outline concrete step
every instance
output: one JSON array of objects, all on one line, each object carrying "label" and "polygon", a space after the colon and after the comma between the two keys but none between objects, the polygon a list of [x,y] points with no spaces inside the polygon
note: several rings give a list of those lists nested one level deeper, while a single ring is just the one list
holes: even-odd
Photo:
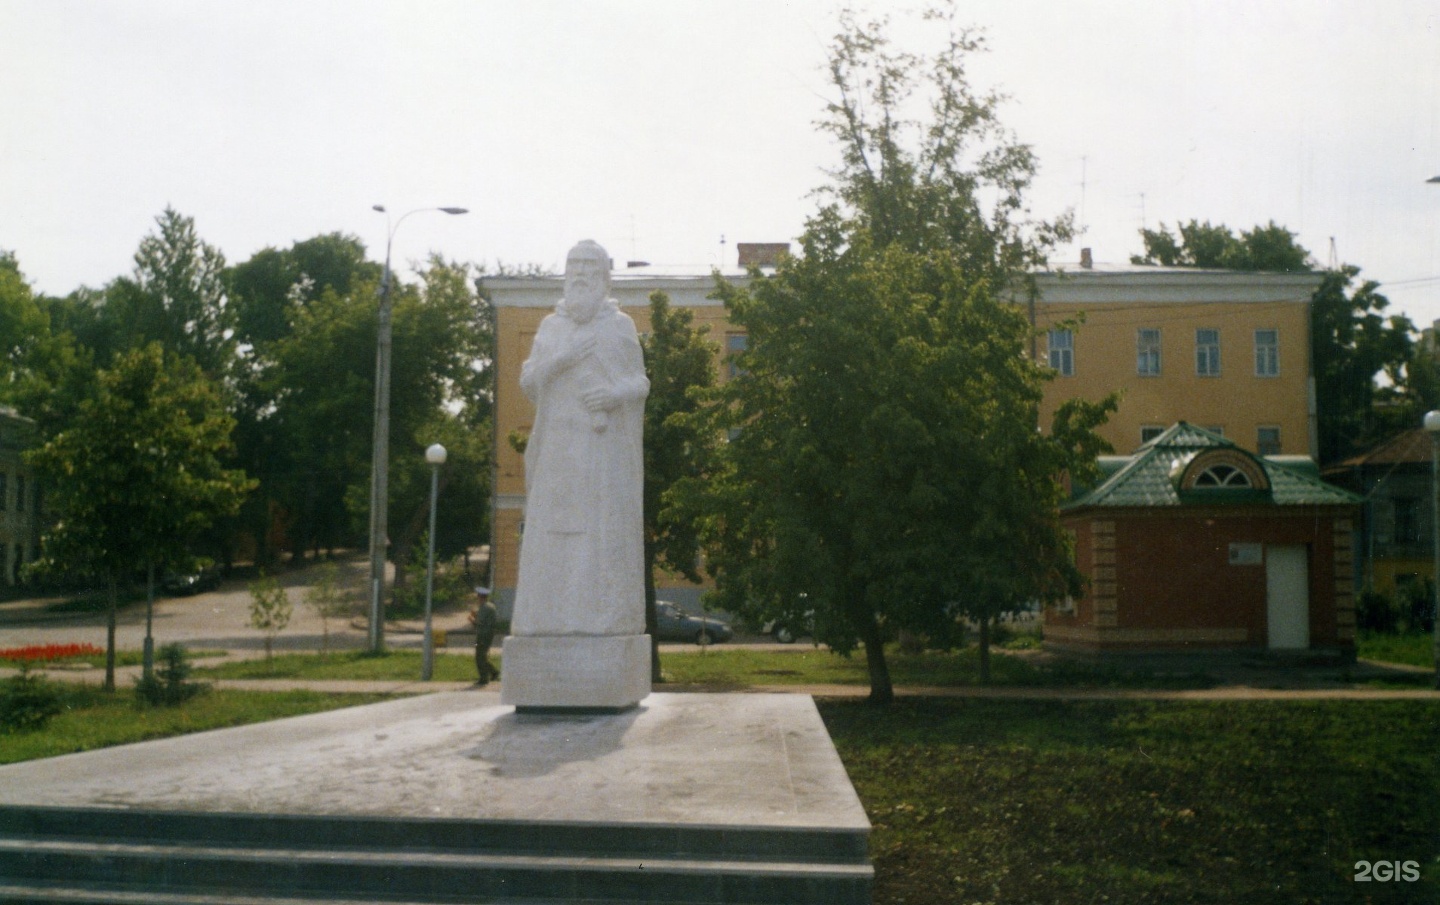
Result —
[{"label": "concrete step", "polygon": [[[357,899],[262,897],[210,894],[197,892],[180,894],[98,887],[68,886],[27,886],[0,881],[0,905],[431,905],[429,903],[391,899]],[[601,905],[601,903],[554,900],[522,900],[486,898],[486,905]],[[652,905],[681,905],[681,903],[652,903]]]},{"label": "concrete step", "polygon": [[[108,810],[2,808],[0,835],[0,877],[29,889],[0,901],[74,902],[126,902],[133,895],[168,896],[178,902],[376,901],[449,903],[471,901],[503,902],[786,903],[868,904],[873,869],[862,859],[791,859],[785,852],[799,847],[800,832],[776,842],[774,829],[755,833],[688,827],[680,835],[665,827],[486,824],[467,826],[464,821],[360,821],[342,830],[315,818],[142,813]],[[685,849],[711,849],[703,857]]]},{"label": "concrete step", "polygon": [[623,824],[505,820],[401,819],[292,815],[149,811],[136,809],[39,807],[0,805],[0,838],[73,839],[113,839],[154,844],[185,843],[263,848],[288,846],[299,842],[311,848],[486,852],[511,855],[565,853],[575,856],[622,856],[638,858],[653,855],[740,860],[782,860],[788,862],[866,864],[868,833],[848,829],[728,826],[724,827],[631,823]]}]

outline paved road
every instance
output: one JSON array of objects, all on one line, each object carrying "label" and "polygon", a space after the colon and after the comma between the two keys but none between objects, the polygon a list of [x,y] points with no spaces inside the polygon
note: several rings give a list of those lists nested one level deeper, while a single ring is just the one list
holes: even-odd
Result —
[{"label": "paved road", "polygon": [[[244,581],[228,581],[217,590],[188,597],[157,597],[152,632],[158,646],[177,641],[194,650],[225,650],[238,656],[263,654],[264,633],[249,626],[250,596]],[[0,604],[0,649],[47,643],[89,643],[105,646],[105,615],[99,614],[58,618],[45,610],[45,604],[59,601],[23,601]],[[277,576],[289,592],[294,611],[289,625],[275,640],[275,650],[319,650],[326,627],[324,621],[302,602],[305,590],[319,575],[313,566]],[[145,636],[145,607],[143,602],[123,607],[117,621],[117,648],[140,650]],[[328,627],[331,649],[362,649],[369,643],[365,620],[330,620]],[[368,561],[340,562],[340,585],[361,599],[368,575]],[[418,621],[387,627],[387,646],[400,648],[418,648],[423,640]],[[435,615],[433,627],[465,636],[457,644],[473,645],[467,614],[463,611]],[[796,645],[776,645],[764,636],[737,635],[735,643],[780,649],[792,648]],[[696,652],[697,644],[663,644],[662,651]]]},{"label": "paved road", "polygon": [[[1234,700],[1329,698],[1333,699],[1440,699],[1440,692],[1421,689],[1386,690],[1349,688],[1336,669],[1309,671],[1236,668],[1224,673],[1221,687],[1202,690],[959,688],[897,687],[896,694],[954,697],[1089,699]],[[264,656],[264,634],[249,626],[250,597],[245,582],[231,581],[215,591],[189,597],[156,599],[154,631],[157,646],[178,641],[193,650],[221,650],[234,659]],[[57,618],[40,602],[0,603],[0,649],[46,643],[88,643],[105,646],[104,614]],[[276,650],[318,651],[325,628],[322,619],[302,603],[304,591],[318,574],[312,567],[279,576],[294,602],[293,620],[275,641]],[[254,688],[314,688],[318,690],[398,694],[422,693],[468,687],[465,683],[451,683],[258,680],[229,680],[216,683],[220,687]],[[117,647],[140,650],[145,634],[145,606],[141,603],[124,607],[118,619]],[[364,620],[329,620],[329,643],[332,649],[361,649],[368,643]],[[809,693],[830,698],[868,695],[867,687],[842,685],[804,686],[754,686],[744,691]],[[472,638],[464,611],[439,615],[434,626],[460,636],[449,647],[456,655],[468,651]],[[394,625],[387,633],[387,645],[397,648],[419,648],[422,639],[416,623]],[[358,593],[368,577],[367,561],[341,562],[341,586]],[[779,645],[764,636],[738,635],[734,644],[752,649],[794,649],[798,645]],[[1358,674],[1425,670],[1362,663],[1351,671]],[[98,682],[101,671],[60,671],[52,673],[59,678]],[[690,653],[700,650],[695,644],[663,644],[665,653]],[[666,686],[664,690],[685,691],[718,690],[695,686]],[[118,670],[118,682],[126,683],[137,668]]]}]

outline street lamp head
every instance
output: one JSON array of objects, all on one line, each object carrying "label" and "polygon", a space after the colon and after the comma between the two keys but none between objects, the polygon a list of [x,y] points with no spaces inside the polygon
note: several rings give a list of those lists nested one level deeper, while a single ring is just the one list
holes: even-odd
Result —
[{"label": "street lamp head", "polygon": [[460,207],[442,207],[438,209],[450,215],[459,215],[468,213],[468,209]]},{"label": "street lamp head", "polygon": [[1438,175],[1426,180],[1427,183],[1434,184],[1440,184],[1440,175]]},{"label": "street lamp head", "polygon": [[385,206],[381,204],[372,205],[372,210],[383,213],[386,212]]},{"label": "street lamp head", "polygon": [[436,443],[427,448],[425,454],[426,462],[433,466],[443,465],[447,457],[447,451],[443,445]]},{"label": "street lamp head", "polygon": [[1433,435],[1437,432],[1440,432],[1440,410],[1432,410],[1425,415],[1423,419],[1423,426],[1425,430]]}]

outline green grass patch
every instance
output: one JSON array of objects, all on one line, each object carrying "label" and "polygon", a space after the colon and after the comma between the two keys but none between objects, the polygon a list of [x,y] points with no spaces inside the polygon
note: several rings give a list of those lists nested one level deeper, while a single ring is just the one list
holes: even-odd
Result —
[{"label": "green grass patch", "polygon": [[1384,662],[1434,668],[1434,636],[1430,633],[1413,632],[1394,633],[1360,632],[1356,653],[1360,658]]},{"label": "green grass patch", "polygon": [[[345,650],[327,654],[291,653],[277,654],[271,659],[239,660],[208,667],[196,667],[193,676],[203,679],[269,679],[282,678],[316,680],[419,681],[422,668],[422,655],[419,651],[393,650],[377,655],[366,651]],[[433,680],[438,681],[473,681],[477,678],[473,650],[450,652],[437,649],[434,659]],[[498,656],[492,653],[492,662],[498,662]]]},{"label": "green grass patch", "polygon": [[[823,702],[819,707],[872,822],[876,903],[1257,903],[1414,902],[1440,900],[1440,774],[1433,757],[1440,744],[1440,721],[1429,702],[1060,702],[910,699],[884,709],[850,701]],[[1423,873],[1420,882],[1354,883],[1354,863],[1360,861],[1415,860]]]},{"label": "green grass patch", "polygon": [[260,722],[383,700],[382,696],[324,694],[307,691],[275,692],[243,692],[211,690],[175,707],[151,707],[140,704],[130,688],[107,694],[95,686],[58,683],[64,710],[39,731],[0,733],[0,763],[10,763],[207,730]]},{"label": "green grass patch", "polygon": [[[710,685],[721,689],[760,685],[848,684],[869,685],[869,674],[862,651],[847,658],[813,646],[781,651],[734,648],[661,656],[661,666],[667,681]],[[1215,680],[1200,674],[1157,675],[1105,664],[1017,655],[991,650],[991,685],[1012,687],[1181,688],[1213,687]],[[979,650],[973,647],[955,651],[928,651],[918,654],[904,654],[897,648],[887,648],[887,662],[893,684],[920,686],[972,686],[980,684]]]},{"label": "green grass patch", "polygon": [[[783,651],[712,647],[704,651],[661,654],[662,671],[668,683],[701,684],[721,689],[766,685],[838,684],[868,685],[869,677],[863,653],[844,658],[822,648],[801,646]],[[270,662],[260,659],[196,668],[195,676],[208,679],[263,679],[272,678],[404,681],[419,679],[422,655],[417,651],[391,651],[377,656],[364,651],[342,651],[323,656],[305,653],[277,654]],[[1198,688],[1214,686],[1214,680],[1201,674],[1155,675],[1102,664],[1038,658],[992,650],[992,685],[1013,687]],[[950,652],[930,651],[919,654],[903,654],[896,648],[886,651],[892,679],[895,685],[942,686],[979,685],[979,651],[973,648]],[[472,651],[436,651],[434,677],[436,681],[474,681],[476,677]]]}]

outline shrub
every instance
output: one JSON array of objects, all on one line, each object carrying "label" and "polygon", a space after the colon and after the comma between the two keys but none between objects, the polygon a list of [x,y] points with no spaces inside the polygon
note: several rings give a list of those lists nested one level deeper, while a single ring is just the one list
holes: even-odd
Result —
[{"label": "shrub", "polygon": [[158,662],[154,674],[137,679],[136,689],[137,695],[142,701],[153,706],[175,706],[193,697],[209,687],[204,683],[187,681],[192,669],[183,646],[179,644],[167,644],[160,649]]},{"label": "shrub", "polygon": [[322,640],[321,651],[322,655],[328,653],[328,623],[331,618],[343,618],[352,612],[354,605],[350,595],[340,589],[338,579],[338,568],[332,563],[326,563],[320,568],[319,579],[306,591],[303,602],[322,618]]},{"label": "shrub", "polygon": [[1417,632],[1429,632],[1433,630],[1434,622],[1434,584],[1428,579],[1421,581],[1414,581],[1404,586],[1400,591],[1399,611],[1408,631]]},{"label": "shrub", "polygon": [[250,610],[250,626],[265,632],[264,643],[267,662],[272,659],[274,638],[288,625],[293,610],[286,591],[277,580],[262,573],[260,579],[250,584],[249,589],[252,598]]},{"label": "shrub", "polygon": [[42,676],[32,674],[28,663],[22,661],[19,673],[0,682],[0,730],[8,732],[22,732],[42,729],[56,715],[63,710],[60,691],[54,683]]},{"label": "shrub", "polygon": [[[473,595],[472,581],[465,571],[463,561],[457,559],[447,563],[436,561],[431,609],[438,611],[458,607],[467,603]],[[418,618],[423,615],[424,609],[426,574],[426,560],[422,555],[405,567],[406,579],[404,586],[395,588],[392,602],[388,610],[389,618]],[[425,546],[416,544],[423,551]]]},{"label": "shrub", "polygon": [[1359,595],[1356,602],[1356,614],[1357,626],[1360,630],[1384,633],[1392,633],[1397,630],[1400,612],[1398,606],[1389,595],[1373,590],[1366,590]]}]

